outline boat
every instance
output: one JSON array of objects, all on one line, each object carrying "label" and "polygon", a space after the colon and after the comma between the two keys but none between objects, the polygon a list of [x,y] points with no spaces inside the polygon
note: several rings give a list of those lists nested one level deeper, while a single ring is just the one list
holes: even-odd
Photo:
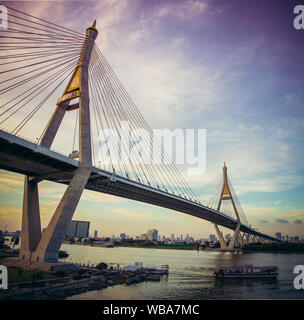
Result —
[{"label": "boat", "polygon": [[246,265],[242,267],[219,267],[215,268],[214,273],[217,279],[218,278],[276,278],[278,275],[278,267],[274,266],[260,266]]}]

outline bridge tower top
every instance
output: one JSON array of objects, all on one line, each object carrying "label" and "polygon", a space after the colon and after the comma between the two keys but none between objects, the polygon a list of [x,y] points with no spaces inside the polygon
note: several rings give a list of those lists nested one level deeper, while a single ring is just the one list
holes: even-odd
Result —
[{"label": "bridge tower top", "polygon": [[89,98],[88,71],[89,63],[94,45],[98,32],[96,29],[96,20],[86,30],[86,35],[78,62],[66,87],[62,95],[57,102],[57,107],[45,131],[41,141],[41,145],[50,148],[66,111],[69,111],[79,109],[79,150],[77,153],[79,156],[79,161],[82,166],[88,167],[92,167],[91,133],[90,117]]},{"label": "bridge tower top", "polygon": [[221,205],[222,201],[226,200],[230,200],[232,204],[237,220],[240,222],[240,219],[238,211],[233,198],[229,185],[228,180],[227,167],[225,162],[224,161],[223,172],[223,182],[222,189],[219,200],[218,204],[217,209],[219,212]]}]

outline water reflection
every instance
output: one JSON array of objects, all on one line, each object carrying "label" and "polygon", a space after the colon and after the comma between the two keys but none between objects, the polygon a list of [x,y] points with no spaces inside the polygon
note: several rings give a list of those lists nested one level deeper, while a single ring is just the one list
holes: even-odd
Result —
[{"label": "water reflection", "polygon": [[227,286],[242,287],[240,286],[253,287],[259,287],[267,285],[276,285],[276,288],[279,288],[279,282],[277,279],[273,278],[267,278],[269,279],[263,278],[249,278],[245,279],[245,278],[241,279],[223,278],[215,278],[214,281],[214,287],[217,288],[221,288]]}]

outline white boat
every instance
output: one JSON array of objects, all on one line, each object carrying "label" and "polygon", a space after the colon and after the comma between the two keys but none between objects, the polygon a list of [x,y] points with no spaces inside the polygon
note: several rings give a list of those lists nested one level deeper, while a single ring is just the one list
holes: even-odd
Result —
[{"label": "white boat", "polygon": [[215,268],[214,275],[218,278],[276,278],[278,275],[278,267],[274,266],[260,266],[246,265],[242,267],[219,267]]}]

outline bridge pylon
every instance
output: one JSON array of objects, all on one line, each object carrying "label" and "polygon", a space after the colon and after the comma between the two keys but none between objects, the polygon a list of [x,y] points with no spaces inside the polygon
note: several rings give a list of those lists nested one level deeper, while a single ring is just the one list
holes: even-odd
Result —
[{"label": "bridge pylon", "polygon": [[214,223],[215,228],[220,244],[220,251],[234,251],[238,249],[238,247],[242,245],[242,241],[240,239],[240,229],[241,223],[238,211],[236,206],[230,189],[228,183],[227,168],[225,163],[224,161],[223,172],[223,183],[221,192],[217,208],[217,211],[220,211],[222,201],[226,200],[230,200],[236,217],[237,223],[237,224],[232,237],[230,240],[228,246],[222,235],[216,223]]},{"label": "bridge pylon", "polygon": [[[89,97],[88,72],[89,63],[94,44],[98,33],[96,29],[96,20],[93,25],[86,30],[86,35],[79,60],[68,84],[62,96],[57,102],[57,106],[48,124],[40,143],[44,147],[50,148],[53,142],[64,116],[67,111],[79,109],[79,165],[72,178],[49,223],[45,232],[41,236],[41,228],[39,207],[38,184],[40,180],[33,177],[25,177],[22,223],[21,248],[19,258],[30,263],[52,263],[58,261],[58,253],[67,231],[83,191],[92,171],[91,136]],[[71,104],[74,99],[80,99],[76,104]]]}]

